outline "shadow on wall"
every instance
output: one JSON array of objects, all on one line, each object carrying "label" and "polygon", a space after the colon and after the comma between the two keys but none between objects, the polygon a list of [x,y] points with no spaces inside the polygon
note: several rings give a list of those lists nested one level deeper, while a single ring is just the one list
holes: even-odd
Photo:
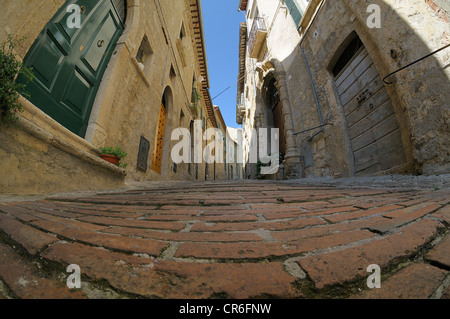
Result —
[{"label": "shadow on wall", "polygon": [[[374,16],[369,11],[366,2],[347,0],[343,1],[325,1],[318,14],[300,44],[289,56],[278,63],[279,68],[260,72],[259,76],[262,83],[266,83],[274,73],[282,104],[282,125],[289,149],[289,137],[293,136],[298,159],[292,162],[299,164],[298,172],[290,177],[323,176],[367,176],[383,174],[422,174],[429,175],[450,173],[450,166],[448,145],[450,145],[449,114],[450,89],[449,48],[416,63],[386,79],[387,84],[382,80],[385,76],[447,45],[450,40],[450,29],[445,10],[429,3],[412,0],[407,3],[389,5],[390,1],[372,1],[380,10],[380,27],[369,28],[368,23]],[[257,127],[273,127],[273,107],[268,104],[262,84],[257,92],[258,98],[255,121]],[[275,49],[263,65],[276,65],[276,54]],[[433,20],[433,28],[428,27]]]}]

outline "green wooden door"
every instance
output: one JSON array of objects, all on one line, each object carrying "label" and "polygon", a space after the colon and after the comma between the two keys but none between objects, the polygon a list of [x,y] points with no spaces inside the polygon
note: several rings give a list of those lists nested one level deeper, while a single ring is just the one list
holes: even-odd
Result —
[{"label": "green wooden door", "polygon": [[[30,101],[61,124],[79,136],[84,137],[87,127],[91,111],[99,85],[118,39],[123,32],[124,26],[111,0],[69,0],[52,19],[39,36],[25,58],[24,62],[25,66],[32,67],[35,78],[27,87],[31,96]],[[73,11],[66,12],[69,4],[75,4],[81,7],[81,28],[70,28],[67,22]],[[25,81],[22,77],[17,81]]]}]

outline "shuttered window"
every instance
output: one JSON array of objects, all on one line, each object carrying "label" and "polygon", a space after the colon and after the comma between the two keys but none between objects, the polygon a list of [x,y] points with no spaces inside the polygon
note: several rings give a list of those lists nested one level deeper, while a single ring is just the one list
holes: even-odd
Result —
[{"label": "shuttered window", "polygon": [[303,13],[299,5],[296,0],[285,0],[286,5],[289,11],[291,16],[293,19],[296,26],[297,28],[303,16]]}]

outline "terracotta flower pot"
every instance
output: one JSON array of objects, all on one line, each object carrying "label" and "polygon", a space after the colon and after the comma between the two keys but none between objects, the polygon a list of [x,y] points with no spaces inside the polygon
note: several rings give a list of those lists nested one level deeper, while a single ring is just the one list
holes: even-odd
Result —
[{"label": "terracotta flower pot", "polygon": [[112,155],[102,154],[101,157],[103,159],[106,161],[107,161],[115,165],[118,165],[120,160],[120,158],[116,156]]}]

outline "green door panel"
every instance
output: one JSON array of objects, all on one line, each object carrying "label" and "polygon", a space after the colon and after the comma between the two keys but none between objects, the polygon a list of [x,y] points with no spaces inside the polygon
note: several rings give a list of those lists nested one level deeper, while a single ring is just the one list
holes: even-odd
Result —
[{"label": "green door panel", "polygon": [[51,36],[48,35],[47,34],[43,40],[44,44],[36,48],[34,53],[27,62],[27,65],[33,66],[33,70],[36,77],[35,81],[39,82],[40,86],[50,92],[52,88],[57,75],[63,64],[66,58],[66,55],[60,49]]},{"label": "green door panel", "polygon": [[[69,0],[59,11],[49,23],[39,36],[25,58],[24,65],[32,68],[36,78],[26,86],[31,96],[30,101],[58,122],[79,136],[84,137],[92,108],[99,86],[117,41],[124,29],[123,25],[110,0]],[[71,4],[76,4],[83,8],[81,16],[81,28],[68,28],[67,20],[73,11],[67,12],[67,7]],[[21,76],[17,81],[26,81]]]},{"label": "green door panel", "polygon": [[113,39],[117,29],[117,27],[114,22],[113,18],[110,14],[106,16],[105,20],[102,24],[102,28],[100,30],[91,42],[88,50],[86,54],[84,59],[91,68],[93,72],[97,71],[102,60],[105,54],[110,50],[111,42]]},{"label": "green door panel", "polygon": [[62,101],[65,106],[69,109],[76,113],[77,115],[82,116],[83,114],[83,107],[86,103],[86,99],[89,97],[89,93],[92,88],[92,85],[84,79],[80,72],[75,68],[74,74],[71,78],[67,86],[70,89],[66,91]]}]

